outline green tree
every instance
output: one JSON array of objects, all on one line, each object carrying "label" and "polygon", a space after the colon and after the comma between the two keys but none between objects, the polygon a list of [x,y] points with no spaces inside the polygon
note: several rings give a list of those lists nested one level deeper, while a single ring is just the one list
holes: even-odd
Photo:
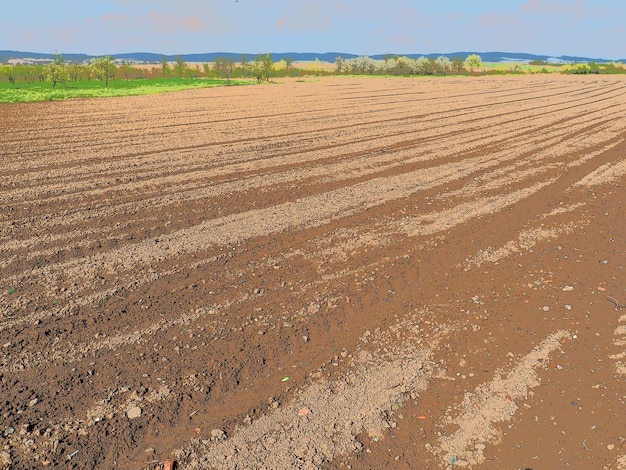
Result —
[{"label": "green tree", "polygon": [[475,54],[471,54],[465,59],[464,64],[466,68],[472,71],[481,68],[483,64],[480,55]]},{"label": "green tree", "polygon": [[95,76],[99,77],[100,80],[104,81],[107,88],[108,88],[110,79],[113,78],[116,70],[116,67],[111,56],[107,56],[94,59],[92,63],[92,69]]},{"label": "green tree", "polygon": [[80,64],[75,63],[71,63],[67,65],[68,71],[71,81],[78,81],[80,75],[82,71],[82,68]]},{"label": "green tree", "polygon": [[270,53],[266,53],[266,54],[262,56],[261,61],[263,71],[266,81],[269,81],[270,77],[273,75],[274,69],[274,63]]},{"label": "green tree", "polygon": [[19,77],[21,76],[24,82],[31,81],[32,75],[32,70],[30,65],[20,64],[10,65],[12,69],[12,74],[14,77],[14,82],[18,81]]},{"label": "green tree", "polygon": [[252,67],[252,73],[259,83],[264,80],[269,82],[269,80],[273,73],[273,69],[274,63],[270,53],[267,53],[263,55],[258,55],[254,60]]},{"label": "green tree", "polygon": [[16,67],[12,65],[8,65],[7,68],[7,77],[10,83],[14,84],[16,80],[17,75],[17,71]]},{"label": "green tree", "polygon": [[257,83],[260,83],[263,79],[263,75],[262,66],[260,60],[255,59],[252,63],[250,68],[250,72],[253,77],[257,80]]},{"label": "green tree", "polygon": [[61,55],[55,55],[52,63],[48,64],[46,67],[46,71],[45,75],[47,80],[52,82],[52,87],[54,90],[58,82],[66,82],[69,78],[69,73],[65,61],[64,57]]},{"label": "green tree", "polygon": [[0,63],[0,77],[6,77],[12,85],[13,84],[14,84],[16,79],[16,75],[14,66],[10,65],[1,65]]},{"label": "green tree", "polygon": [[178,74],[179,78],[182,78],[183,74],[185,71],[186,67],[186,63],[181,55],[177,55],[175,58],[174,71]]},{"label": "green tree", "polygon": [[45,80],[45,66],[41,64],[37,64],[33,66],[33,72],[35,76],[38,80],[40,82],[44,82]]}]

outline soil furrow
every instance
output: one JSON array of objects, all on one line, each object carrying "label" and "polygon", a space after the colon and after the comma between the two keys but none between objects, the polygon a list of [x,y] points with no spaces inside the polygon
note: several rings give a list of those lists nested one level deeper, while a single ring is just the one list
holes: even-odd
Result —
[{"label": "soil furrow", "polygon": [[477,469],[543,467],[615,468],[620,457],[624,327],[616,310],[626,298],[623,208],[626,82],[620,77],[537,76],[430,79],[323,78],[315,82],[189,91],[162,96],[5,106],[1,145],[0,222],[0,390],[4,423],[2,458],[16,468],[155,468],[151,462],[175,457],[179,468],[383,468],[444,468],[465,463]]}]

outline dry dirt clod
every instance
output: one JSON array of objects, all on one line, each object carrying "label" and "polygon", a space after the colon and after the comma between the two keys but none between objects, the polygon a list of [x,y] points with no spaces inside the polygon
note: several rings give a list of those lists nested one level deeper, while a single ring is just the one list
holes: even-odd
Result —
[{"label": "dry dirt clod", "polygon": [[133,419],[139,418],[141,416],[142,412],[141,408],[137,406],[134,406],[128,409],[126,414],[128,418],[132,420]]},{"label": "dry dirt clod", "polygon": [[2,465],[2,468],[8,468],[11,466],[12,462],[11,455],[10,453],[6,451],[2,451],[1,453],[0,451],[0,465]]}]

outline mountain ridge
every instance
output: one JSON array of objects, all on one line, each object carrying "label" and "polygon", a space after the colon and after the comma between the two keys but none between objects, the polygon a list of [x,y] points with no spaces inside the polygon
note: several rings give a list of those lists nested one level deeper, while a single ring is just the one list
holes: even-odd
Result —
[{"label": "mountain ridge", "polygon": [[[580,56],[555,56],[525,53],[503,52],[494,51],[488,52],[466,51],[460,51],[449,53],[405,54],[382,54],[368,55],[373,59],[380,60],[386,57],[403,56],[414,58],[423,56],[429,58],[436,58],[440,56],[445,56],[451,59],[458,57],[464,58],[471,54],[479,54],[484,62],[504,62],[541,60],[551,62],[594,62],[601,63],[612,62],[612,60],[600,58],[592,58]],[[224,52],[216,52],[172,55],[147,52],[128,52],[130,53],[111,54],[111,58],[133,62],[158,63],[166,56],[169,62],[180,56],[187,62],[213,62],[217,57],[221,57],[240,61],[241,57],[245,55],[248,61],[252,60],[259,54]],[[279,61],[288,57],[295,62],[319,60],[325,62],[335,62],[336,58],[340,56],[346,59],[360,57],[356,54],[337,52],[283,52],[275,53],[271,52],[273,61]],[[54,54],[8,50],[0,50],[0,63],[6,63],[10,60],[23,60],[44,61],[53,60]],[[84,62],[102,56],[77,53],[62,54],[67,61],[76,62]],[[626,62],[626,59],[621,59],[617,62]]]}]

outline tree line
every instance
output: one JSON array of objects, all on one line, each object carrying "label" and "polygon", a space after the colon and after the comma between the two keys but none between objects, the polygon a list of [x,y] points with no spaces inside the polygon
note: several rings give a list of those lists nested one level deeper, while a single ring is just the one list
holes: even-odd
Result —
[{"label": "tree line", "polygon": [[117,65],[110,56],[95,58],[89,63],[78,63],[66,62],[62,55],[54,56],[53,61],[46,65],[40,64],[29,65],[31,64],[0,65],[0,79],[7,79],[10,83],[14,84],[20,81],[27,82],[51,82],[53,90],[60,83],[83,80],[97,80],[101,81],[108,87],[109,81],[121,72],[125,72],[131,66]]},{"label": "tree line", "polygon": [[60,83],[99,80],[108,88],[110,80],[117,79],[129,80],[140,79],[171,78],[216,78],[228,80],[235,78],[254,78],[259,82],[268,80],[273,76],[297,73],[302,71],[294,68],[290,59],[282,60],[278,71],[270,53],[249,60],[247,55],[242,55],[237,62],[231,58],[217,57],[213,63],[195,64],[187,64],[181,56],[176,56],[173,62],[164,56],[160,63],[150,66],[115,60],[110,56],[98,57],[88,62],[78,63],[66,61],[62,55],[54,55],[52,61],[46,65],[40,64],[0,64],[0,80],[7,80],[13,84],[21,82],[50,82],[53,89]]},{"label": "tree line", "polygon": [[365,56],[349,59],[338,57],[335,62],[336,71],[340,74],[365,74],[388,75],[436,75],[459,74],[480,69],[483,65],[481,57],[475,53],[464,58],[458,57],[451,59],[446,56],[440,56],[435,59],[423,56],[415,59],[405,56],[385,56],[381,62]]},{"label": "tree line", "polygon": [[[243,53],[237,60],[230,57],[217,57],[212,63],[194,64],[187,64],[182,56],[176,56],[173,62],[164,56],[159,64],[141,65],[115,60],[110,56],[99,57],[84,63],[66,62],[62,55],[56,55],[48,65],[39,64],[31,65],[22,64],[10,65],[0,65],[0,80],[7,80],[11,83],[26,82],[50,82],[54,89],[58,83],[99,80],[108,88],[110,80],[117,79],[129,80],[138,79],[171,78],[216,78],[228,81],[232,79],[254,79],[258,82],[268,81],[273,77],[288,76],[297,77],[313,73],[317,74],[392,75],[436,75],[485,73],[481,57],[475,53],[465,57],[455,57],[451,59],[443,55],[436,58],[397,56],[386,55],[381,61],[365,56],[347,59],[338,56],[332,69],[313,70],[296,67],[290,58],[286,58],[277,63],[273,61],[271,54],[267,53],[250,58]],[[626,73],[622,64],[583,64],[561,65],[561,72],[578,74],[593,73]]]},{"label": "tree line", "polygon": [[[296,77],[313,73],[310,69],[296,67],[288,56],[276,64],[273,60],[271,54],[265,53],[251,59],[243,53],[237,61],[231,57],[217,57],[212,63],[194,64],[187,64],[182,56],[176,56],[173,62],[164,56],[159,64],[151,67],[115,60],[110,56],[99,57],[85,63],[67,62],[62,55],[55,55],[48,65],[34,64],[0,65],[0,79],[7,79],[10,83],[25,82],[50,82],[53,89],[60,83],[97,80],[103,82],[107,88],[111,79],[129,80],[153,78],[217,78],[227,80],[243,78],[254,79],[258,82],[269,81],[271,77],[289,76]],[[457,58],[451,60],[444,56],[435,59],[399,57],[385,57],[384,61],[376,61],[368,57],[360,57],[352,59],[337,58],[334,69],[321,69],[313,72],[317,74],[395,74],[399,75],[420,74],[437,74],[460,73],[466,70],[474,70],[480,67],[482,63],[479,56],[473,55],[465,59]]]}]

